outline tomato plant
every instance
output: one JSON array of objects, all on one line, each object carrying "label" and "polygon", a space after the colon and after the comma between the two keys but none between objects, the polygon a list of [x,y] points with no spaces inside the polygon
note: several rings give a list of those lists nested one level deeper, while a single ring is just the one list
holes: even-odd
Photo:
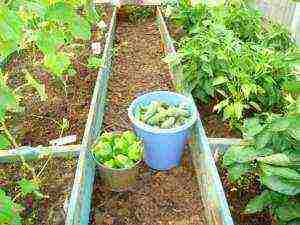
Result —
[{"label": "tomato plant", "polygon": [[178,43],[178,58],[170,58],[175,63],[182,63],[184,80],[186,89],[190,90],[195,98],[205,103],[215,100],[214,110],[222,114],[224,119],[228,119],[233,126],[239,127],[244,118],[256,112],[276,111],[284,106],[283,87],[284,82],[295,80],[295,69],[294,64],[290,59],[298,55],[296,46],[292,38],[285,28],[269,21],[265,23],[260,12],[243,4],[231,4],[212,7],[202,4],[192,7],[185,1],[181,1],[180,6],[171,18],[176,24],[184,29],[186,34]]}]

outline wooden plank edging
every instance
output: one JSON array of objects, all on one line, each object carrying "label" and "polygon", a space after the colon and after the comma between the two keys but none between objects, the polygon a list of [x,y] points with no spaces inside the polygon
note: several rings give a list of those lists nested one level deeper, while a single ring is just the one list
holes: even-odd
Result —
[{"label": "wooden plank edging", "polygon": [[24,146],[18,148],[7,150],[0,150],[0,163],[6,163],[16,161],[21,159],[22,156],[25,160],[32,160],[41,158],[49,156],[54,157],[73,157],[78,156],[81,146],[79,145],[65,145],[63,146],[49,146],[45,147],[41,146],[36,147]]},{"label": "wooden plank edging", "polygon": [[100,69],[97,79],[87,121],[84,136],[82,142],[83,149],[80,153],[73,187],[70,199],[69,204],[66,222],[65,225],[87,225],[89,222],[89,216],[91,204],[91,200],[95,171],[95,165],[90,153],[90,149],[94,141],[97,137],[101,129],[105,106],[106,99],[107,85],[111,69],[112,62],[111,60],[116,24],[116,15],[117,9],[115,6],[111,21],[103,55],[104,67]]}]

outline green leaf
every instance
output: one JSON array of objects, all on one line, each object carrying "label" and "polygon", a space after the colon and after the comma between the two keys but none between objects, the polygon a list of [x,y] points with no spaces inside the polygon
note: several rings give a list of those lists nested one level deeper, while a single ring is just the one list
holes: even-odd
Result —
[{"label": "green leaf", "polygon": [[268,176],[276,176],[284,178],[290,180],[299,180],[300,182],[300,173],[299,173],[295,170],[289,168],[283,167],[277,167],[269,165],[263,164],[261,164],[260,167],[262,169],[263,173],[267,175]]},{"label": "green leaf", "polygon": [[258,148],[263,148],[271,141],[273,134],[268,130],[264,130],[266,131],[262,132],[258,135],[257,136],[255,141],[256,141],[255,143]]},{"label": "green leaf", "polygon": [[70,58],[64,53],[58,52],[60,53],[54,54],[50,54],[45,56],[44,63],[45,67],[47,68],[57,76],[61,76],[71,63]]},{"label": "green leaf", "polygon": [[275,213],[280,220],[287,221],[293,220],[299,218],[300,218],[300,203],[295,203],[289,202],[289,203],[283,206],[279,207],[275,210]]},{"label": "green leaf", "polygon": [[295,94],[300,93],[300,81],[287,81],[289,82],[285,82],[284,85],[284,89],[290,92],[290,93],[294,93]]},{"label": "green leaf", "polygon": [[85,40],[89,40],[91,37],[91,27],[88,21],[84,20],[85,19],[78,17],[80,16],[76,16],[74,19],[73,23],[71,23],[71,32],[73,36],[73,37]]},{"label": "green leaf", "polygon": [[67,72],[68,76],[71,76],[72,77],[76,75],[77,73],[77,71],[75,69],[71,68],[69,68]]},{"label": "green leaf", "polygon": [[8,109],[14,109],[18,107],[18,103],[17,99],[12,90],[11,90],[4,84],[0,81],[0,96],[1,108],[5,110]]},{"label": "green leaf", "polygon": [[22,206],[12,201],[11,197],[7,196],[5,192],[1,189],[0,190],[0,217],[1,225],[22,225],[22,220],[20,214],[23,210],[24,210]]},{"label": "green leaf", "polygon": [[224,155],[223,160],[224,165],[228,166],[233,164],[236,163],[241,163],[250,162],[256,159],[257,157],[269,155],[273,153],[272,149],[265,148],[261,149],[256,149],[253,147],[252,147],[233,146],[229,148]]},{"label": "green leaf", "polygon": [[259,119],[257,118],[249,118],[251,119],[247,119],[244,123],[244,127],[246,131],[246,136],[249,137],[253,137],[260,133],[264,128],[260,123]]},{"label": "green leaf", "polygon": [[292,220],[285,224],[288,225],[300,225],[300,219],[294,219],[296,220]]},{"label": "green leaf", "polygon": [[261,176],[261,182],[265,185],[272,190],[276,191],[280,193],[288,195],[292,195],[292,196],[300,193],[300,183],[295,182],[291,182],[285,179],[275,176],[268,176],[264,174],[264,175]]},{"label": "green leaf", "polygon": [[0,150],[3,149],[8,149],[11,145],[10,141],[7,139],[5,135],[1,134],[0,135]]},{"label": "green leaf", "polygon": [[28,179],[22,178],[22,180],[18,181],[18,185],[20,186],[22,196],[24,197],[29,194],[34,194],[38,197],[42,197],[43,195],[40,193],[38,184],[35,183],[35,182],[27,180]]},{"label": "green leaf", "polygon": [[230,104],[224,108],[224,118],[227,119],[229,118],[234,119],[238,119],[238,120],[242,118],[242,116],[245,105],[240,102],[235,102]]},{"label": "green leaf", "polygon": [[63,45],[65,43],[64,36],[63,32],[59,30],[48,31],[42,30],[41,31],[37,33],[37,40],[36,42],[39,49],[46,55],[51,54],[55,54],[59,46]]},{"label": "green leaf", "polygon": [[25,78],[26,80],[28,85],[29,85],[35,89],[40,97],[42,101],[46,101],[48,97],[47,96],[45,88],[45,85],[43,84],[41,84],[37,81],[27,72],[26,71]]},{"label": "green leaf", "polygon": [[285,154],[281,153],[276,153],[278,154],[274,154],[267,156],[259,158],[258,157],[258,161],[262,162],[262,163],[274,165],[279,166],[299,165],[300,165],[300,161],[298,161],[291,159]]},{"label": "green leaf", "polygon": [[275,132],[285,131],[285,130],[289,128],[290,124],[290,121],[288,117],[280,117],[275,119],[274,119],[270,125],[270,129]]},{"label": "green leaf", "polygon": [[46,12],[45,13],[45,20],[59,22],[57,23],[61,22],[65,23],[69,22],[73,20],[73,18],[77,16],[73,8],[69,5],[68,4],[61,1],[54,4],[47,8]]},{"label": "green leaf", "polygon": [[219,77],[216,77],[213,81],[212,85],[215,86],[222,84],[228,81],[226,77],[222,76],[217,76]]},{"label": "green leaf", "polygon": [[4,108],[3,109],[1,105],[0,108],[0,123],[3,123],[5,121],[5,117],[6,111]]},{"label": "green leaf", "polygon": [[101,67],[103,63],[103,59],[98,57],[92,56],[88,58],[88,62],[87,67],[91,69],[97,69]]},{"label": "green leaf", "polygon": [[284,201],[284,197],[280,194],[272,191],[266,190],[261,193],[261,194],[250,200],[245,209],[245,213],[251,214],[254,213],[263,211],[266,207],[272,204],[274,204],[274,202],[278,202],[282,203]]},{"label": "green leaf", "polygon": [[231,182],[235,182],[237,180],[243,175],[253,170],[253,167],[248,163],[238,163],[228,166],[229,179]]}]

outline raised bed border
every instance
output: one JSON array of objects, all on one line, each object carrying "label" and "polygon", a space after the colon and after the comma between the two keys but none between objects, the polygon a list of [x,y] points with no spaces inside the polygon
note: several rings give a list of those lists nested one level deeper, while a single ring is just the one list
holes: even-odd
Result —
[{"label": "raised bed border", "polygon": [[101,130],[104,113],[105,110],[106,96],[108,81],[112,66],[113,46],[116,27],[117,19],[116,13],[118,8],[114,7],[104,51],[103,56],[103,66],[99,71],[93,94],[93,96],[82,143],[82,149],[80,153],[75,176],[74,183],[69,203],[66,221],[65,225],[85,225],[89,223],[89,218],[93,188],[94,177],[95,173],[95,164],[92,158],[90,150],[92,144],[96,139]]}]

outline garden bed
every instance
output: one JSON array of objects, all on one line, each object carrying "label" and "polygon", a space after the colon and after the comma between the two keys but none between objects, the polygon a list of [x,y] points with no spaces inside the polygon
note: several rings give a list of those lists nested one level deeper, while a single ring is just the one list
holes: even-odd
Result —
[{"label": "garden bed", "polygon": [[[192,224],[204,224],[203,206],[200,199],[196,173],[193,167],[190,152],[186,150],[181,166],[173,169],[167,172],[159,172],[151,171],[144,165],[141,171],[139,181],[136,187],[131,191],[127,193],[114,193],[106,189],[103,185],[99,177],[97,175],[94,187],[92,205],[92,224],[99,224]],[[154,18],[148,18],[146,22],[133,25],[123,21],[119,21],[117,28],[116,43],[117,50],[115,62],[108,86],[108,102],[104,119],[104,125],[103,129],[107,131],[114,131],[131,129],[129,119],[127,116],[127,109],[132,100],[144,93],[155,90],[173,90],[173,88],[167,64],[163,63],[162,59],[162,49],[160,49],[160,36],[156,26]]]},{"label": "garden bed", "polygon": [[[245,211],[246,206],[252,198],[260,195],[266,188],[262,185],[258,175],[248,174],[236,183],[229,182],[228,172],[221,163],[217,161],[217,165],[220,176],[228,203],[234,222],[239,225],[262,224],[267,225],[274,224],[277,219],[264,209],[262,212],[247,214]],[[235,131],[229,124],[229,123],[223,120],[221,115],[214,114],[213,106],[216,105],[213,100],[207,104],[198,103],[198,108],[205,132],[208,137],[233,138],[242,138],[241,132]],[[179,29],[177,29],[167,18],[167,25],[172,38],[177,42],[180,38],[181,34]],[[215,159],[220,158],[221,160],[223,156],[215,154]],[[250,116],[252,110],[248,110],[251,112],[245,113],[246,115]],[[187,50],[193,51],[192,46]],[[186,49],[185,54],[189,54]],[[279,110],[275,110],[276,113]]]},{"label": "garden bed", "polygon": [[[19,161],[12,163],[6,163],[0,164],[0,188],[6,191],[6,194],[15,198],[17,203],[22,205],[24,209],[21,214],[22,220],[22,224],[31,225],[61,225],[65,224],[66,211],[68,202],[67,202],[73,183],[77,159],[63,158],[57,159],[50,158],[47,163],[48,158],[35,161],[26,162],[29,167],[25,167],[23,163]],[[31,194],[24,197],[15,194],[20,192],[20,190],[17,186],[17,182],[24,178],[29,179],[33,179],[32,173],[30,169],[34,168],[36,174],[40,174],[38,178],[41,193],[45,196],[42,199],[38,200],[35,195]],[[44,166],[47,161],[46,167]]]},{"label": "garden bed", "polygon": [[[26,87],[22,90],[23,98],[22,105],[23,109],[21,113],[14,114],[12,119],[7,122],[7,127],[20,145],[28,145],[32,146],[43,145],[48,145],[50,140],[60,137],[63,118],[70,124],[64,131],[63,135],[77,135],[77,144],[81,141],[84,130],[94,86],[98,70],[96,69],[89,69],[87,66],[87,60],[89,56],[93,55],[91,48],[91,42],[100,41],[104,47],[105,40],[105,36],[99,34],[99,29],[95,28],[91,41],[82,42],[76,44],[81,44],[81,47],[77,49],[78,54],[71,63],[76,71],[75,76],[64,76],[61,78],[65,80],[65,85],[42,67],[43,54],[34,46],[30,49],[21,51],[20,54],[14,54],[10,60],[4,68],[4,73],[9,74],[9,78],[8,83],[11,88],[16,89],[25,83],[24,78],[24,70],[28,71],[35,79],[42,82],[45,86],[47,97],[46,101],[41,101],[34,90]],[[112,11],[111,7],[104,7],[104,19],[108,26]],[[33,66],[31,62],[35,62]]]},{"label": "garden bed", "polygon": [[[7,59],[2,72],[8,75],[7,85],[13,90],[23,91],[20,100],[20,108],[19,112],[8,114],[5,123],[14,140],[11,148],[21,146],[32,146],[49,145],[50,140],[69,135],[77,135],[75,143],[81,143],[85,128],[94,87],[98,74],[98,68],[91,68],[87,66],[89,57],[93,55],[91,44],[95,42],[101,42],[102,52],[97,56],[101,57],[108,33],[101,31],[99,26],[93,26],[91,39],[87,41],[76,40],[74,44],[78,46],[76,54],[70,62],[76,73],[71,76],[65,74],[60,77],[56,77],[45,69],[42,65],[43,54],[33,45],[29,48],[14,53]],[[64,158],[68,153],[56,152],[61,158],[54,158],[55,153],[52,157],[50,148],[44,152],[49,158],[40,155],[41,159],[35,157],[38,152],[37,148],[24,147],[11,151],[4,151],[14,159],[11,163],[0,163],[0,188],[14,201],[22,207],[20,213],[22,224],[35,225],[39,224],[60,225],[65,223],[68,206],[68,200],[70,196],[75,175],[77,158]],[[43,100],[37,94],[36,90],[27,85],[24,76],[27,72],[39,83],[44,85],[47,97]],[[17,183],[25,178],[27,184],[34,183],[44,197],[38,198],[32,193],[20,195],[21,190]],[[99,10],[103,12],[102,18],[108,28],[112,15],[112,7],[104,6]],[[34,160],[22,162],[21,158],[12,155],[22,155]],[[37,173],[41,172],[37,180],[32,173],[33,169]],[[24,151],[19,154],[14,151]],[[6,161],[5,154],[2,160]],[[76,155],[71,153],[72,157]]]},{"label": "garden bed", "polygon": [[262,190],[262,186],[259,181],[259,178],[253,174],[248,176],[241,181],[240,184],[235,184],[230,182],[228,176],[228,172],[221,163],[222,162],[217,162],[218,169],[225,193],[227,199],[229,199],[229,204],[235,224],[242,225],[269,225],[274,224],[273,217],[267,212],[263,212],[252,214],[245,214],[244,210],[249,201],[257,195],[261,194]]}]

